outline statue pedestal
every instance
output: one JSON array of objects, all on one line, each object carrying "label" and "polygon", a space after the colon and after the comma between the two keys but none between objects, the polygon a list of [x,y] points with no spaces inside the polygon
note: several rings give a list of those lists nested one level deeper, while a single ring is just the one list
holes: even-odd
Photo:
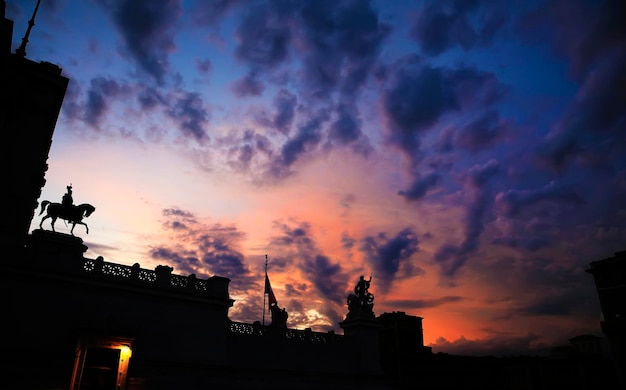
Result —
[{"label": "statue pedestal", "polygon": [[344,330],[344,335],[354,340],[355,344],[359,348],[360,356],[359,368],[362,373],[373,374],[382,374],[380,362],[380,336],[381,326],[375,318],[367,317],[354,316],[339,323],[340,327]]},{"label": "statue pedestal", "polygon": [[61,258],[71,258],[82,259],[84,254],[87,250],[87,246],[83,244],[82,238],[62,233],[53,232],[48,230],[36,229],[28,237],[26,244],[27,251],[34,257],[39,257],[48,259]]}]

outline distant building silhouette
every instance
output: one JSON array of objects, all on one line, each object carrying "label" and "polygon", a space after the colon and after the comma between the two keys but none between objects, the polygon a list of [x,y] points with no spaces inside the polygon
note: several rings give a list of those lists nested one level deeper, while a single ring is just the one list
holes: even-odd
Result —
[{"label": "distant building silhouette", "polygon": [[601,323],[602,332],[607,336],[613,357],[614,357],[620,377],[621,387],[626,390],[626,251],[616,252],[613,257],[590,262],[590,268],[585,271],[593,275],[593,277],[602,311],[603,319]]},{"label": "distant building silhouette", "polygon": [[[8,146],[3,156],[9,215],[0,232],[0,293],[3,297],[2,314],[4,337],[0,347],[2,388],[38,390],[64,389],[75,390],[102,389],[110,390],[274,389],[527,389],[567,388],[584,389],[608,388],[615,375],[614,367],[595,351],[595,338],[586,336],[570,339],[570,348],[560,356],[501,358],[435,354],[424,345],[422,318],[400,312],[373,314],[373,295],[360,288],[348,300],[345,319],[339,324],[344,334],[287,328],[283,322],[269,326],[232,321],[227,315],[234,302],[229,295],[229,279],[218,275],[203,279],[194,275],[180,276],[167,264],[146,270],[139,264],[129,266],[83,257],[87,249],[80,237],[39,229],[27,234],[43,185],[54,128],[68,81],[57,66],[44,62],[38,64],[11,52],[12,21],[5,19],[5,1],[0,2],[0,43],[2,52],[0,125]],[[612,337],[620,334],[609,330],[620,325],[605,314],[604,331]],[[594,277],[602,276],[597,265]],[[611,298],[603,292],[601,301]]]}]

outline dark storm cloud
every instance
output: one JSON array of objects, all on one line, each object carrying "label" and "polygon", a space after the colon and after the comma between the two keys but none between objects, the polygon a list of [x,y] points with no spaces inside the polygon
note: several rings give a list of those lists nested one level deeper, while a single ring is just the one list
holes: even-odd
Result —
[{"label": "dark storm cloud", "polygon": [[532,252],[535,252],[539,250],[552,244],[552,241],[544,237],[529,237],[525,238],[503,237],[499,237],[492,240],[491,244],[505,246],[511,248],[518,248]]},{"label": "dark storm cloud", "polygon": [[[593,308],[592,304],[595,297],[590,294],[582,294],[580,289],[574,290],[563,290],[556,294],[545,295],[524,307],[516,310],[516,314],[521,313],[528,316],[555,316],[566,317],[581,314],[580,311],[586,309]],[[584,313],[588,315],[591,313]]]},{"label": "dark storm cloud", "polygon": [[565,203],[579,205],[585,203],[584,199],[579,196],[574,190],[558,183],[559,182],[552,181],[542,188],[531,190],[508,190],[497,194],[496,201],[498,209],[502,211],[505,216],[516,216],[523,210],[538,203],[546,202],[550,202],[557,205]]},{"label": "dark storm cloud", "polygon": [[344,275],[343,271],[340,265],[331,263],[329,258],[323,255],[318,254],[312,257],[307,257],[301,267],[302,271],[308,276],[322,296],[323,297],[337,303],[341,302],[344,297],[342,291],[337,289],[338,285],[327,282],[330,280],[337,280],[337,277],[340,277]]},{"label": "dark storm cloud", "polygon": [[389,140],[412,158],[417,154],[420,144],[416,133],[427,129],[430,125],[434,124],[445,111],[458,108],[458,104],[453,95],[452,86],[444,80],[445,76],[443,70],[425,65],[417,68],[409,67],[402,67],[396,70],[388,82],[388,87],[382,97],[383,107],[389,127]]},{"label": "dark storm cloud", "polygon": [[245,259],[239,247],[245,235],[234,226],[219,224],[205,224],[198,221],[192,213],[176,208],[162,210],[163,217],[162,226],[171,234],[175,244],[153,248],[150,254],[151,258],[169,260],[169,265],[175,266],[175,270],[201,275],[211,274],[231,278],[231,291],[240,292],[249,289],[251,285],[261,283],[250,271],[245,263]]},{"label": "dark storm cloud", "polygon": [[282,146],[279,157],[274,160],[270,169],[270,173],[273,177],[280,178],[284,177],[290,174],[290,167],[298,158],[301,154],[313,151],[323,139],[322,134],[322,124],[328,120],[328,113],[325,111],[321,111],[312,117],[304,124],[299,127],[297,133]]},{"label": "dark storm cloud", "polygon": [[139,104],[141,109],[148,110],[152,109],[158,106],[167,104],[166,100],[156,88],[146,87],[141,89],[137,95],[137,100]]},{"label": "dark storm cloud", "polygon": [[569,165],[576,164],[598,169],[623,169],[626,164],[621,151],[626,139],[623,129],[626,124],[626,88],[618,87],[626,85],[626,77],[623,70],[626,66],[626,46],[620,53],[608,56],[605,63],[600,64],[588,77],[562,119],[557,125],[555,131],[548,136],[538,150],[538,159],[556,171],[563,173]]},{"label": "dark storm cloud", "polygon": [[485,107],[504,97],[505,89],[497,80],[493,74],[466,67],[454,69],[435,67],[421,63],[418,59],[408,57],[390,67],[382,94],[382,106],[386,121],[389,141],[405,153],[410,159],[415,160],[419,155],[421,134],[435,125],[444,114],[472,107]]},{"label": "dark storm cloud", "polygon": [[[302,123],[317,121],[319,109],[327,110],[334,120],[329,129],[321,129],[315,136],[310,132],[301,132],[295,137],[286,142],[282,149],[282,161],[277,161],[272,170],[274,177],[283,177],[288,174],[290,165],[298,158],[315,150],[305,146],[319,143],[327,135],[332,144],[343,146],[350,144],[355,152],[366,155],[371,151],[371,147],[362,136],[360,115],[353,99],[362,89],[368,79],[370,70],[376,62],[384,39],[390,28],[379,22],[377,13],[368,2],[340,1],[322,1],[298,3],[268,1],[259,3],[248,10],[237,30],[239,44],[236,49],[237,58],[249,65],[252,72],[275,72],[290,56],[297,57],[302,65],[302,71],[296,73],[299,100],[308,101],[308,107],[315,107],[311,114],[303,114]],[[293,119],[293,108],[296,102],[290,99],[275,103],[279,116],[273,120],[275,127],[286,134]],[[342,96],[337,104],[330,97],[337,92]],[[272,123],[267,118],[261,118],[263,124]],[[248,94],[249,88],[242,88]],[[258,94],[258,89],[252,91]]]},{"label": "dark storm cloud", "polygon": [[274,97],[273,104],[275,111],[273,118],[269,119],[263,118],[259,118],[260,123],[266,126],[273,128],[286,135],[290,133],[292,125],[294,121],[298,99],[297,96],[285,89],[280,89]]},{"label": "dark storm cloud", "polygon": [[254,96],[260,96],[263,92],[265,88],[264,82],[258,77],[258,73],[254,72],[249,72],[246,76],[234,82],[232,86],[232,89],[235,95],[239,97]]},{"label": "dark storm cloud", "polygon": [[227,153],[228,159],[227,164],[238,172],[250,172],[252,175],[263,174],[256,171],[257,166],[262,166],[261,161],[265,161],[273,155],[273,147],[269,139],[265,136],[247,128],[242,134],[234,132],[226,137],[217,140],[217,146],[226,146],[228,149]]},{"label": "dark storm cloud", "polygon": [[185,135],[191,135],[196,141],[201,142],[209,139],[205,129],[208,124],[210,116],[199,94],[185,91],[181,91],[171,101],[167,110],[166,114],[177,122]]},{"label": "dark storm cloud", "polygon": [[451,303],[455,303],[464,300],[464,298],[457,296],[445,296],[439,298],[419,300],[386,300],[385,305],[393,308],[404,309],[408,308],[415,309],[420,309],[437,307]]},{"label": "dark storm cloud", "polygon": [[227,240],[228,236],[225,237],[215,234],[205,235],[198,238],[198,244],[203,253],[202,258],[202,262],[208,265],[216,275],[225,276],[234,279],[238,279],[243,275],[249,274],[249,271],[245,263],[243,254],[231,247],[231,243]]},{"label": "dark storm cloud", "polygon": [[252,65],[254,69],[266,67],[273,67],[285,60],[288,54],[291,37],[291,33],[288,21],[283,14],[284,10],[279,9],[279,7],[271,8],[271,1],[270,4],[254,4],[248,8],[245,15],[237,29],[236,34],[239,43],[235,51],[236,56],[241,60]]},{"label": "dark storm cloud", "polygon": [[151,248],[149,255],[153,260],[164,260],[166,263],[174,268],[174,273],[184,275],[194,273],[200,262],[194,251],[189,251],[181,249],[179,250],[163,247]]},{"label": "dark storm cloud", "polygon": [[554,131],[548,135],[538,149],[537,156],[540,161],[558,173],[565,173],[569,166],[584,166],[599,170],[622,170],[626,165],[621,151],[626,143],[626,136],[623,129],[626,124],[626,89],[618,86],[626,86],[626,77],[623,70],[626,66],[626,46],[618,53],[612,53],[590,73],[563,117],[556,125]]},{"label": "dark storm cloud", "polygon": [[504,11],[504,7],[500,8],[497,4],[481,2],[473,0],[463,0],[461,1],[445,1],[427,2],[418,17],[414,22],[410,35],[421,47],[423,52],[429,55],[437,55],[451,48],[459,46],[466,50],[470,49],[475,46],[490,43],[496,34],[506,22],[507,16]]},{"label": "dark storm cloud", "polygon": [[462,336],[459,340],[449,341],[444,338],[438,338],[434,344],[430,344],[434,352],[440,352],[444,351],[449,354],[471,356],[513,356],[532,355],[545,352],[544,348],[538,349],[533,347],[532,344],[539,340],[539,336],[530,333],[525,336],[516,336],[508,334],[502,335],[497,334],[488,338],[479,340],[469,340]]},{"label": "dark storm cloud", "polygon": [[330,125],[329,138],[341,145],[345,145],[359,138],[361,134],[361,121],[359,117],[357,108],[351,104],[340,104],[337,108],[336,112],[337,116],[334,122]]},{"label": "dark storm cloud", "polygon": [[435,172],[432,172],[422,176],[415,176],[413,182],[407,190],[401,190],[397,193],[404,197],[408,200],[416,200],[421,198],[425,196],[428,191],[433,188],[438,184],[440,179],[440,175]]},{"label": "dark storm cloud", "polygon": [[491,147],[504,135],[506,129],[506,125],[498,113],[494,111],[488,111],[465,126],[458,129],[454,137],[454,145],[459,148],[468,150],[474,152]]},{"label": "dark storm cloud", "polygon": [[349,279],[339,263],[333,263],[328,257],[321,253],[310,233],[310,226],[306,223],[301,223],[295,226],[291,226],[283,223],[276,223],[276,225],[281,231],[281,235],[277,236],[272,239],[272,244],[284,253],[290,253],[294,258],[290,259],[291,264],[295,263],[298,268],[303,272],[305,279],[312,283],[314,287],[329,303],[324,309],[326,315],[336,318],[334,312],[330,304],[338,304],[343,303],[345,296],[345,283]]},{"label": "dark storm cloud", "polygon": [[194,22],[201,25],[211,25],[221,20],[227,14],[242,3],[242,0],[213,0],[211,1],[196,1],[192,6],[192,13]]},{"label": "dark storm cloud", "polygon": [[163,216],[170,218],[180,218],[185,221],[191,222],[192,223],[196,223],[195,217],[192,213],[182,210],[174,208],[170,208],[166,209],[163,209],[162,212]]},{"label": "dark storm cloud", "polygon": [[81,92],[81,88],[79,84],[70,82],[67,87],[65,95],[63,104],[61,108],[62,114],[66,116],[71,120],[80,119],[83,111],[82,106],[79,100]]},{"label": "dark storm cloud", "polygon": [[605,1],[579,1],[558,0],[547,2],[541,2],[532,10],[519,20],[518,25],[521,37],[532,43],[539,42],[548,42],[556,54],[567,58],[569,64],[571,75],[577,78],[584,78],[600,61],[604,60],[607,53],[624,49],[623,44],[626,37],[626,27],[623,22],[625,9],[623,2],[611,0]]},{"label": "dark storm cloud", "polygon": [[132,57],[136,61],[139,68],[153,77],[159,85],[163,84],[165,76],[169,69],[168,53],[174,49],[174,41],[175,25],[182,12],[180,0],[160,0],[145,2],[139,2],[131,0],[98,0],[105,11],[110,13],[115,24],[122,36],[124,48]]},{"label": "dark storm cloud", "polygon": [[212,60],[208,59],[203,60],[197,59],[196,62],[196,67],[201,74],[207,74],[211,72],[213,68]]},{"label": "dark storm cloud", "polygon": [[538,149],[538,159],[562,175],[572,165],[590,166],[596,169],[623,169],[625,164],[621,151],[626,140],[623,130],[626,120],[626,77],[623,70],[626,65],[626,28],[623,22],[625,9],[622,1],[582,2],[554,1],[541,4],[520,21],[521,36],[532,42],[549,42],[554,52],[568,60],[570,74],[580,85],[579,91],[561,119]]},{"label": "dark storm cloud", "polygon": [[434,258],[439,264],[441,268],[441,274],[448,278],[454,277],[458,270],[465,265],[471,255],[477,251],[480,243],[480,237],[485,228],[484,223],[485,215],[489,210],[492,203],[492,198],[489,190],[486,186],[489,180],[501,173],[500,165],[497,161],[492,159],[483,165],[476,165],[469,169],[465,177],[465,182],[469,200],[464,220],[465,236],[463,240],[460,244],[445,244],[436,252]]},{"label": "dark storm cloud", "polygon": [[363,1],[337,1],[323,0],[319,1],[300,3],[294,16],[299,26],[297,40],[301,43],[298,47],[302,56],[304,72],[304,81],[310,97],[325,98],[332,92],[338,89],[343,95],[354,96],[363,87],[370,69],[375,64],[384,40],[391,29],[379,21],[377,12],[373,9],[371,3]]},{"label": "dark storm cloud", "polygon": [[467,184],[471,187],[477,189],[481,189],[487,184],[490,179],[499,174],[502,173],[502,168],[499,162],[494,159],[491,159],[483,165],[475,165],[468,170],[464,177]]},{"label": "dark storm cloud", "polygon": [[84,108],[83,119],[92,126],[97,126],[102,118],[108,110],[111,102],[117,98],[127,94],[131,91],[129,87],[114,80],[101,77],[98,77],[91,80],[90,85],[87,91],[87,96]]},{"label": "dark storm cloud", "polygon": [[356,239],[355,239],[349,235],[349,233],[344,231],[343,233],[342,231],[341,239],[342,247],[346,249],[350,249],[353,248],[356,242]]},{"label": "dark storm cloud", "polygon": [[[584,271],[588,265],[588,258],[579,261],[575,257],[586,258],[585,254],[573,253],[563,253],[556,260],[553,255],[542,256],[528,252],[514,257],[500,256],[494,260],[473,262],[474,272],[480,277],[475,283],[489,283],[498,291],[505,291],[503,300],[488,302],[500,304],[501,308],[494,317],[492,321],[514,320],[525,317],[550,316],[576,320],[580,325],[596,323],[600,312],[597,306],[597,297],[591,276]],[[578,248],[572,252],[581,252]]]},{"label": "dark storm cloud", "polygon": [[419,251],[417,235],[411,228],[406,228],[399,232],[392,238],[388,238],[386,234],[381,232],[376,237],[369,236],[364,238],[361,242],[360,248],[366,255],[366,260],[373,270],[373,274],[376,275],[377,284],[382,292],[387,292],[391,287],[396,276],[411,276],[423,273],[419,267],[415,267],[411,264],[410,260],[413,254]]}]

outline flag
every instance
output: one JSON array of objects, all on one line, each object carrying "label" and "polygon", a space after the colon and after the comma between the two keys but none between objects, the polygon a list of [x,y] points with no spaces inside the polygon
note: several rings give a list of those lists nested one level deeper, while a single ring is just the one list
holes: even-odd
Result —
[{"label": "flag", "polygon": [[277,301],[270,284],[269,278],[268,277],[266,273],[265,280],[265,289],[264,293],[269,295],[268,296],[268,311],[270,307],[271,309],[272,304],[277,304]]}]

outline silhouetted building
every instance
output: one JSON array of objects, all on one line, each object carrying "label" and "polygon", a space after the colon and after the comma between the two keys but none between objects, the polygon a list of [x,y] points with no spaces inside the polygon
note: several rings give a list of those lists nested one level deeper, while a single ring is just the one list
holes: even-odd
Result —
[{"label": "silhouetted building", "polygon": [[[6,1],[0,2],[1,43],[0,92],[0,132],[3,138],[3,149],[1,155],[1,165],[3,169],[3,201],[10,207],[5,207],[2,217],[11,222],[0,224],[0,244],[2,248],[23,246],[45,181],[44,176],[47,169],[47,161],[54,130],[69,80],[61,75],[61,69],[56,65],[46,62],[36,63],[21,55],[11,52],[12,31],[13,23],[5,17]],[[27,36],[21,47],[26,48]]]},{"label": "silhouetted building", "polygon": [[608,339],[612,354],[615,360],[620,378],[622,388],[626,388],[626,283],[626,251],[616,252],[615,256],[608,258],[590,262],[590,268],[585,271],[589,273],[593,276],[602,312],[603,319],[601,322],[601,329]]}]

